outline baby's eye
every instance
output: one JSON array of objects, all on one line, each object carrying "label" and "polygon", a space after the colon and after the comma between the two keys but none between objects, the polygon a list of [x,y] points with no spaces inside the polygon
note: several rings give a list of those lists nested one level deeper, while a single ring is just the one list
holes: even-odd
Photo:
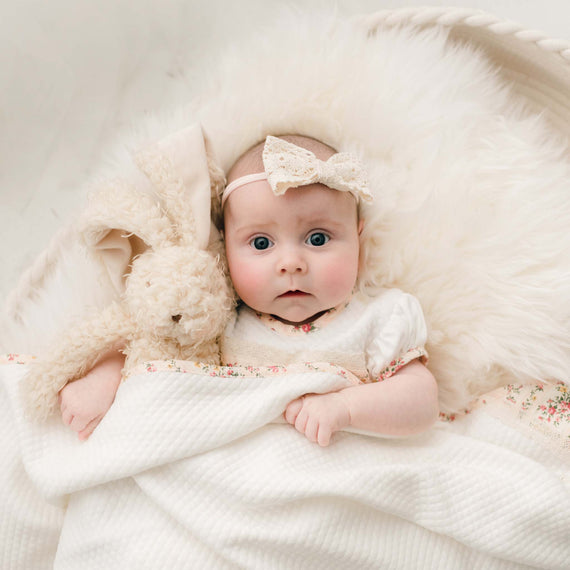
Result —
[{"label": "baby's eye", "polygon": [[306,243],[313,246],[318,246],[316,247],[322,246],[328,242],[330,238],[329,236],[322,232],[315,232],[310,234],[306,241]]},{"label": "baby's eye", "polygon": [[264,236],[260,236],[253,238],[250,243],[250,244],[254,249],[259,250],[263,250],[267,249],[273,245],[273,242],[268,238]]}]

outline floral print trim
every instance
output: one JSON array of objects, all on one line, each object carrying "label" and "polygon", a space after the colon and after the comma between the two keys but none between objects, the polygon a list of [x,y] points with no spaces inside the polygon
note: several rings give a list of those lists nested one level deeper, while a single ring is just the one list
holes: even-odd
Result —
[{"label": "floral print trim", "polygon": [[450,423],[453,422],[460,417],[466,415],[470,414],[472,410],[468,408],[456,413],[449,413],[439,412],[439,421]]},{"label": "floral print trim", "polygon": [[461,417],[478,410],[483,410],[487,413],[544,444],[552,451],[566,459],[570,458],[570,387],[562,382],[554,383],[537,382],[533,384],[510,384],[488,393],[474,401],[471,408],[454,414],[440,414],[440,421],[452,422]]},{"label": "floral print trim", "polygon": [[566,423],[570,423],[570,389],[565,384],[547,385],[545,394],[545,384],[540,383],[530,388],[523,385],[508,385],[503,389],[506,391],[505,400],[514,405],[520,404],[520,415],[534,410],[538,421],[558,427]]},{"label": "floral print trim", "polygon": [[292,325],[284,323],[278,319],[268,314],[257,312],[255,314],[263,324],[264,324],[272,331],[289,336],[294,336],[316,332],[328,324],[343,310],[349,305],[350,299],[328,310],[315,320],[311,322],[300,325]]},{"label": "floral print trim", "polygon": [[37,358],[31,355],[23,355],[12,353],[6,354],[0,354],[0,365],[7,364],[16,364],[25,365],[30,363]]},{"label": "floral print trim", "polygon": [[519,385],[511,384],[498,389],[480,398],[478,404],[500,419],[522,426],[529,432],[541,434],[557,447],[564,449],[567,455],[570,451],[570,387],[562,382],[554,383],[537,382],[531,385]]},{"label": "floral print trim", "polygon": [[410,349],[402,356],[393,360],[382,370],[377,378],[372,382],[383,381],[397,373],[402,368],[419,357],[425,365],[428,360],[428,352],[422,347],[415,347]]},{"label": "floral print trim", "polygon": [[261,367],[233,365],[227,365],[223,366],[192,361],[170,360],[147,361],[137,365],[127,373],[127,377],[137,374],[148,372],[168,372],[198,374],[218,378],[234,378],[238,377],[249,378],[260,378],[294,373],[321,372],[333,373],[341,376],[354,384],[360,383],[359,379],[347,370],[335,364],[306,362],[283,366],[278,365]]}]

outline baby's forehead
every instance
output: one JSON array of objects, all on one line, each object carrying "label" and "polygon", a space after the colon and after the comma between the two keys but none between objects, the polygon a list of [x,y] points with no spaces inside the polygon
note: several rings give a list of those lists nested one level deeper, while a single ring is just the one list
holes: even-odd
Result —
[{"label": "baby's forehead", "polygon": [[318,220],[343,222],[358,218],[357,202],[351,194],[331,189],[319,183],[288,189],[282,196],[275,196],[267,181],[261,180],[236,190],[229,198],[224,213],[226,218],[230,218],[239,225],[246,225],[268,223],[287,220],[292,223],[299,224],[314,222]]}]

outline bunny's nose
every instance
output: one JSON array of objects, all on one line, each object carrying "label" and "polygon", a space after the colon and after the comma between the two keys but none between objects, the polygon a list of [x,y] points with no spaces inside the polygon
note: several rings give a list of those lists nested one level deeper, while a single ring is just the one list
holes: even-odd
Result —
[{"label": "bunny's nose", "polygon": [[177,323],[181,320],[182,316],[181,314],[177,314],[179,315],[174,315],[171,317],[173,322]]}]

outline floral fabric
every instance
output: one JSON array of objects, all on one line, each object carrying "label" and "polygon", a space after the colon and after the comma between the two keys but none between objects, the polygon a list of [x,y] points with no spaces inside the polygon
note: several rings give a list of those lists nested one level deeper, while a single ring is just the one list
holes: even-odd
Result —
[{"label": "floral fabric", "polygon": [[287,324],[272,316],[267,314],[257,312],[255,313],[259,320],[272,331],[288,336],[294,336],[312,333],[321,329],[331,322],[340,312],[348,306],[349,300],[337,306],[330,309],[313,321],[300,325],[293,325]]},{"label": "floral fabric", "polygon": [[440,421],[454,421],[462,416],[482,410],[534,439],[538,439],[543,442],[556,454],[570,460],[570,386],[564,383],[555,383],[538,382],[531,384],[509,384],[486,394],[475,401],[469,409],[457,414],[440,414]]},{"label": "floral fabric", "polygon": [[484,407],[488,412],[509,424],[522,428],[531,436],[543,435],[551,448],[557,451],[563,451],[570,460],[570,387],[563,383],[549,383],[539,382],[534,384],[524,385],[511,384],[500,388],[479,399],[478,403],[479,407]]},{"label": "floral fabric", "polygon": [[198,373],[212,377],[226,379],[244,377],[268,377],[293,373],[312,372],[331,372],[348,379],[355,384],[360,382],[358,378],[348,371],[337,365],[325,363],[297,363],[286,366],[280,366],[276,365],[260,367],[233,365],[222,366],[190,361],[167,360],[142,362],[127,373],[130,376],[146,372],[157,372]]},{"label": "floral fabric", "polygon": [[388,366],[383,370],[381,372],[377,379],[371,379],[372,382],[385,380],[395,374],[402,368],[414,360],[419,358],[426,365],[428,361],[428,354],[424,347],[414,347],[409,350],[402,356],[390,362]]},{"label": "floral fabric", "polygon": [[5,364],[29,364],[36,357],[29,355],[23,355],[12,353],[6,354],[0,354],[0,365]]}]

